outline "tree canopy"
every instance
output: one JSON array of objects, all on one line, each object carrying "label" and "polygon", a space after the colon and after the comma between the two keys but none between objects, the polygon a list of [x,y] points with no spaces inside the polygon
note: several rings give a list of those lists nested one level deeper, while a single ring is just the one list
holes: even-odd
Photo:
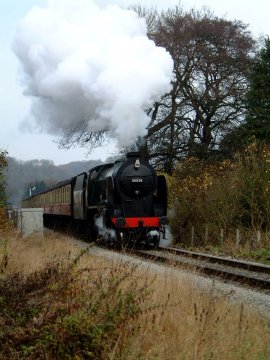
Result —
[{"label": "tree canopy", "polygon": [[264,47],[260,50],[255,58],[254,63],[251,69],[249,79],[249,84],[245,99],[245,106],[246,110],[245,115],[245,120],[237,127],[227,133],[222,140],[221,145],[221,150],[226,157],[230,157],[234,156],[235,152],[239,151],[255,141],[258,142],[270,143],[270,41],[267,37],[264,42]]},{"label": "tree canopy", "polygon": [[217,151],[220,142],[224,133],[235,126],[244,119],[245,105],[245,95],[248,84],[248,76],[252,63],[255,50],[255,42],[244,24],[239,21],[229,21],[216,17],[208,11],[184,13],[179,7],[174,10],[169,10],[158,19],[156,28],[152,36],[157,45],[164,46],[170,53],[174,60],[174,78],[172,89],[160,102],[155,104],[150,113],[152,120],[149,127],[147,139],[151,152],[151,156],[156,162],[165,164],[165,170],[171,172],[175,161],[185,156],[196,156],[202,158],[207,158]]},{"label": "tree canopy", "polygon": [[246,123],[244,127],[246,137],[254,137],[259,140],[262,140],[268,143],[270,142],[270,38],[265,38],[265,45],[260,52],[258,57],[257,57],[250,76],[250,86],[246,98],[247,110]]}]

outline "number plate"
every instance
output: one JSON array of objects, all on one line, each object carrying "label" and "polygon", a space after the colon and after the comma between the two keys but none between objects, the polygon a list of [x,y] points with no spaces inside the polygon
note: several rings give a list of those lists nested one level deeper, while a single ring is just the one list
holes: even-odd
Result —
[{"label": "number plate", "polygon": [[131,181],[133,183],[142,183],[143,181],[143,179],[141,178],[132,178]]}]

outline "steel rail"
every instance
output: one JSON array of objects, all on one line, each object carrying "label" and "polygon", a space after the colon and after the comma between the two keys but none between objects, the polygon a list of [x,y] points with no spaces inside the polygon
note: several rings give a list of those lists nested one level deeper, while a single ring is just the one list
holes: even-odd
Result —
[{"label": "steel rail", "polygon": [[226,265],[239,268],[250,270],[255,272],[259,272],[266,273],[270,274],[270,266],[267,265],[254,262],[225,257],[218,256],[202,253],[195,252],[177,248],[173,247],[160,247],[157,249],[164,251],[198,259],[206,260],[207,261],[213,263],[217,263]]},{"label": "steel rail", "polygon": [[227,280],[231,280],[242,284],[246,286],[250,286],[266,290],[270,289],[270,266],[241,260],[226,258],[174,248],[171,247],[167,248],[160,247],[156,250],[137,250],[133,252],[137,256],[155,261],[156,262],[161,262],[194,270],[204,274],[217,276]]}]

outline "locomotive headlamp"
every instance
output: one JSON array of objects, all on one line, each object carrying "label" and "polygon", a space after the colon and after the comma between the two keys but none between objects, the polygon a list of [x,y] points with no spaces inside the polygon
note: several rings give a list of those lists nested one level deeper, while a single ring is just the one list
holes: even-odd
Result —
[{"label": "locomotive headlamp", "polygon": [[138,158],[137,158],[135,162],[134,166],[137,170],[140,166],[140,162]]},{"label": "locomotive headlamp", "polygon": [[168,218],[165,216],[163,216],[159,218],[160,225],[167,225],[168,223]]}]

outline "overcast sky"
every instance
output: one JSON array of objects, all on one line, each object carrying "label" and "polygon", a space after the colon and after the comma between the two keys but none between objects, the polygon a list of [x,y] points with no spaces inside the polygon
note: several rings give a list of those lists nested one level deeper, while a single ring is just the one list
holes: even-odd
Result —
[{"label": "overcast sky", "polygon": [[[90,159],[100,159],[104,160],[112,154],[112,147],[106,144],[102,148],[95,151],[89,155],[86,149],[59,150],[57,146],[53,141],[57,139],[52,135],[41,134],[37,131],[29,132],[20,130],[19,126],[22,121],[26,119],[29,114],[30,108],[30,100],[22,95],[22,88],[18,83],[17,79],[18,75],[18,61],[11,48],[12,43],[18,21],[34,6],[45,6],[47,2],[44,0],[0,0],[0,54],[1,76],[0,111],[0,149],[4,149],[8,151],[9,156],[17,158],[19,160],[46,159],[53,160],[55,164],[63,164],[73,161],[78,161]],[[224,1],[212,0],[186,0],[181,2],[185,10],[192,8],[199,9],[206,4],[216,15],[222,16],[226,16],[228,20],[238,19],[250,25],[250,29],[254,36],[265,35],[270,35],[270,23],[269,19],[270,9],[270,4],[269,0],[228,0]],[[179,4],[178,0],[143,0],[134,2],[147,6],[154,6],[165,9]],[[96,4],[103,7],[107,4],[117,4],[127,6],[128,0],[95,0]]]}]

